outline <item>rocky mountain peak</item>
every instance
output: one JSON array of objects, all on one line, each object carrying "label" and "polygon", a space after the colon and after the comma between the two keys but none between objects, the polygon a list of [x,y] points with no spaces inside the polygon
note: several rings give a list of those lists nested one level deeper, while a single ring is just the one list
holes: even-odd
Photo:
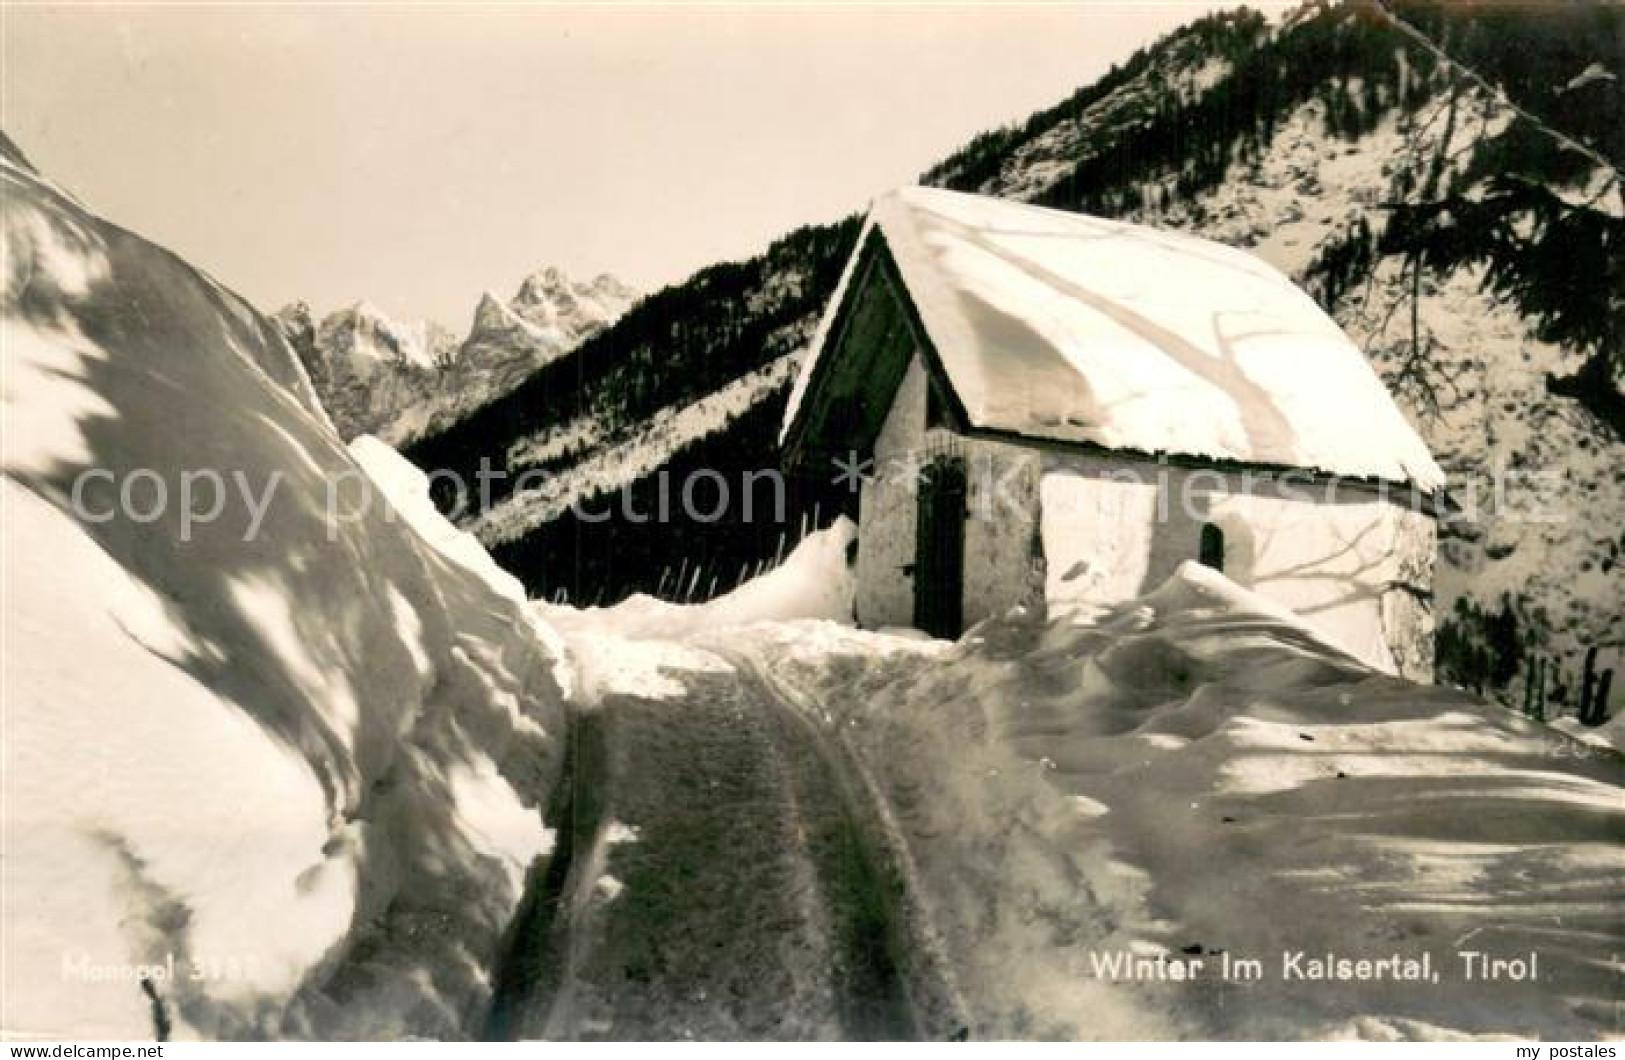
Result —
[{"label": "rocky mountain peak", "polygon": [[466,338],[432,321],[402,322],[365,299],[316,320],[307,302],[296,302],[278,311],[273,317],[302,359],[335,424],[344,435],[375,434],[397,444],[509,391],[535,369],[562,355],[614,322],[637,297],[632,288],[607,272],[587,282],[573,281],[564,270],[550,265],[525,278],[510,302],[487,290],[477,302]]},{"label": "rocky mountain peak", "polygon": [[424,369],[435,368],[435,358],[430,346],[430,336],[435,327],[426,321],[404,323],[396,320],[375,304],[361,300],[324,318],[317,329],[316,346],[327,354],[329,360],[346,359],[353,374],[365,378],[382,364],[397,364]]},{"label": "rocky mountain peak", "polygon": [[632,289],[610,274],[602,274],[587,282],[575,281],[561,269],[551,266],[526,277],[508,308],[529,324],[545,329],[558,328],[562,339],[577,341],[614,320],[629,306],[635,295]]},{"label": "rocky mountain peak", "polygon": [[481,295],[474,312],[472,325],[470,334],[501,328],[510,320],[511,314],[504,302],[491,291],[485,291]]}]

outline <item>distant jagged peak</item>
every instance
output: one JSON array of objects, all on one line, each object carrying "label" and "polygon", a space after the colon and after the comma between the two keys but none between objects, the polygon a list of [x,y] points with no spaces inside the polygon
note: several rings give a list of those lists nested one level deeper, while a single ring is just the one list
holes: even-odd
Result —
[{"label": "distant jagged peak", "polygon": [[508,312],[506,304],[499,296],[490,290],[482,291],[474,313],[475,326],[478,327],[482,318],[493,322],[502,320]]},{"label": "distant jagged peak", "polygon": [[639,296],[638,290],[611,273],[603,272],[594,277],[587,285],[590,290],[601,296],[621,299],[629,303],[636,300]]},{"label": "distant jagged peak", "polygon": [[323,321],[323,325],[345,326],[352,323],[391,330],[398,330],[402,327],[383,309],[367,299],[360,299],[346,307],[333,311]]},{"label": "distant jagged peak", "polygon": [[542,354],[562,352],[614,322],[637,297],[635,290],[612,274],[602,273],[587,282],[575,281],[561,267],[547,266],[525,277],[512,300],[505,302],[489,290],[482,295],[474,314],[473,325],[466,346],[525,345]]},{"label": "distant jagged peak", "polygon": [[576,281],[558,266],[548,266],[525,278],[508,307],[529,323],[544,327],[557,324],[571,331],[579,331],[582,324],[595,323],[600,327],[619,316],[637,295],[631,287],[609,273],[602,273],[587,282]]},{"label": "distant jagged peak", "polygon": [[269,315],[271,319],[283,327],[284,331],[292,329],[308,332],[314,336],[315,322],[310,304],[304,300],[297,300],[286,304]]},{"label": "distant jagged peak", "polygon": [[548,266],[529,275],[522,281],[515,300],[540,297],[552,294],[570,294],[573,285],[569,276],[561,269],[555,266]]},{"label": "distant jagged peak", "polygon": [[638,297],[636,290],[607,272],[581,283],[556,266],[541,269],[524,278],[512,300],[487,290],[478,298],[466,338],[431,320],[401,321],[370,300],[361,299],[318,318],[307,301],[292,302],[273,314],[273,320],[299,356],[336,426],[346,438],[367,432],[397,442],[425,430],[439,417],[453,416],[512,389],[530,373],[562,356],[616,321]]},{"label": "distant jagged peak", "polygon": [[484,291],[476,306],[468,339],[469,344],[491,340],[516,333],[541,338],[532,324],[491,291]]},{"label": "distant jagged peak", "polygon": [[578,300],[577,289],[553,268],[544,272],[535,274],[523,281],[517,293],[510,303],[510,308],[528,318],[535,316],[551,317],[574,308]]},{"label": "distant jagged peak", "polygon": [[583,285],[591,290],[606,293],[612,293],[630,297],[636,296],[637,292],[635,288],[623,281],[620,277],[608,272],[600,272]]},{"label": "distant jagged peak", "polygon": [[357,375],[369,374],[372,366],[387,363],[429,369],[437,366],[437,347],[443,347],[446,329],[430,321],[400,322],[370,300],[362,299],[323,318],[316,330],[317,347],[330,358],[345,357]]}]

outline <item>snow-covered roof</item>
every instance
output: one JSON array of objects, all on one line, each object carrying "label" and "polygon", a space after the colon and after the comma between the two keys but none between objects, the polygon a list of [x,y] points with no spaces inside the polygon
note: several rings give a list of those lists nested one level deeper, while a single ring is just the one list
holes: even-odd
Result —
[{"label": "snow-covered roof", "polygon": [[1431,492],[1443,487],[1445,477],[1364,356],[1310,297],[1270,265],[1242,251],[1184,234],[945,190],[909,187],[885,195],[873,204],[866,233],[816,336],[786,410],[784,437],[789,437],[825,351],[840,344],[833,326],[871,232],[883,238],[936,356],[972,427],[1133,451],[1312,469],[1331,474],[1410,483]]}]

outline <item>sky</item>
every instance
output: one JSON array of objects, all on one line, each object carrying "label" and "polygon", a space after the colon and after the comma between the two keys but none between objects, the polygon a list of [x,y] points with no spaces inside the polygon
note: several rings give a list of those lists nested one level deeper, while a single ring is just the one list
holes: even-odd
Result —
[{"label": "sky", "polygon": [[886,6],[596,5],[108,5],[0,7],[0,123],[35,165],[102,215],[169,247],[266,310],[303,298],[321,313],[365,298],[404,320],[429,317],[463,331],[482,290],[510,297],[525,276],[551,264],[585,278],[607,270],[646,291],[680,280],[704,264],[752,255],[782,231],[858,211],[877,193],[907,182],[975,134],[1054,103],[1162,33],[1223,4],[1200,0],[1124,3]]}]

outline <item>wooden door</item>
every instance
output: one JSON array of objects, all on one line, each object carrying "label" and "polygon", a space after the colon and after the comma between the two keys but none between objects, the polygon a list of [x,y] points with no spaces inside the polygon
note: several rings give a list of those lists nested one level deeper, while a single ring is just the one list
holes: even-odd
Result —
[{"label": "wooden door", "polygon": [[916,627],[935,637],[956,639],[962,631],[962,609],[966,496],[966,477],[963,461],[949,458],[933,463],[919,489],[914,578],[914,614]]},{"label": "wooden door", "polygon": [[1226,553],[1225,536],[1221,528],[1212,523],[1204,523],[1200,528],[1199,549],[1199,563],[1220,572],[1225,571],[1225,557]]}]

